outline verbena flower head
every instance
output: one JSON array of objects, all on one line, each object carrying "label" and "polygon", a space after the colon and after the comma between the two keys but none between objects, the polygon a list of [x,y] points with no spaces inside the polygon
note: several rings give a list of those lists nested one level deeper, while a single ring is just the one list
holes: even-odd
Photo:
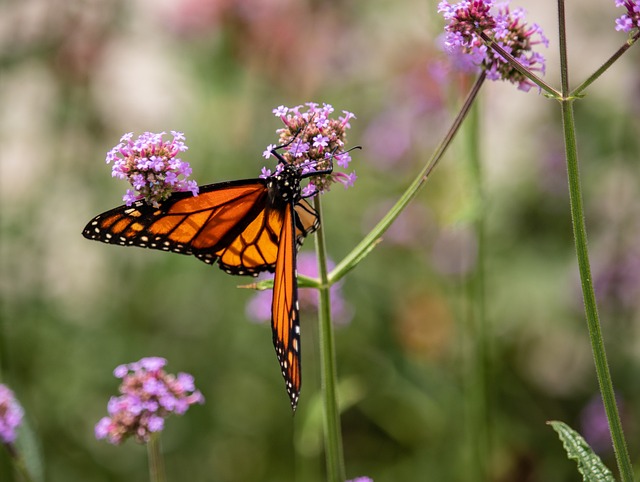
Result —
[{"label": "verbena flower head", "polygon": [[619,31],[630,32],[635,29],[640,29],[640,0],[615,0],[616,7],[624,7],[627,13],[616,19],[616,30]]},{"label": "verbena flower head", "polygon": [[114,371],[114,376],[123,380],[119,388],[120,396],[111,398],[108,404],[109,416],[101,419],[95,427],[95,435],[97,439],[106,439],[113,444],[120,444],[129,437],[134,437],[137,442],[144,443],[148,441],[152,433],[161,431],[164,426],[164,420],[172,413],[183,415],[191,404],[204,403],[204,397],[195,387],[193,377],[187,373],[169,374],[163,370],[167,360],[157,357],[148,357],[133,363],[118,366]]},{"label": "verbena flower head", "polygon": [[485,71],[489,80],[506,80],[516,84],[520,90],[528,91],[534,84],[514,68],[500,55],[488,46],[479,35],[483,32],[486,34],[530,71],[545,72],[545,58],[531,49],[538,44],[548,45],[548,41],[537,24],[527,25],[524,19],[525,11],[520,8],[510,10],[507,2],[494,5],[492,0],[467,0],[451,5],[445,0],[439,4],[438,9],[448,23],[445,27],[445,48],[463,69],[479,68]]},{"label": "verbena flower head", "polygon": [[183,161],[177,156],[189,148],[184,144],[185,137],[182,132],[171,131],[173,138],[170,142],[163,139],[164,133],[156,133],[146,132],[140,135],[137,139],[133,140],[133,133],[128,133],[122,136],[119,144],[109,151],[106,157],[106,163],[113,163],[112,170],[112,177],[128,180],[134,189],[129,189],[123,198],[127,205],[131,205],[135,201],[143,199],[148,203],[155,206],[169,197],[173,191],[190,191],[196,196],[198,192],[198,187],[195,181],[187,179],[192,172],[189,163]]},{"label": "verbena flower head", "polygon": [[[266,321],[270,319],[271,315],[272,293],[267,290],[263,291],[257,291],[246,307],[248,317],[258,322]],[[332,285],[330,289],[331,301],[331,311],[332,319],[337,324],[345,324],[349,322],[353,313],[352,309],[345,300],[342,294],[342,283],[339,282]],[[318,269],[316,257],[310,253],[301,253],[297,259],[297,269],[300,274],[310,277],[318,277]],[[299,302],[301,310],[310,309],[317,311],[319,296],[317,290],[309,288],[300,288],[298,291]],[[329,259],[327,263],[329,269],[335,268],[335,263]]]},{"label": "verbena flower head", "polygon": [[0,442],[7,444],[13,443],[17,436],[17,430],[21,423],[23,418],[24,412],[22,408],[16,399],[13,392],[5,384],[0,384]]},{"label": "verbena flower head", "polygon": [[[344,111],[337,118],[333,117],[334,109],[330,104],[324,104],[320,107],[317,103],[311,102],[291,108],[280,106],[272,111],[286,126],[276,131],[279,135],[279,146],[288,144],[281,154],[288,163],[299,166],[303,174],[318,172],[318,176],[311,176],[309,184],[303,189],[302,196],[309,197],[328,190],[332,183],[339,182],[346,187],[352,186],[356,179],[355,172],[347,173],[334,170],[331,174],[320,174],[334,164],[346,170],[351,160],[349,152],[344,150],[346,135],[346,130],[350,128],[350,120],[356,118],[352,112]],[[263,155],[268,159],[271,155],[275,145],[269,145]],[[271,169],[263,168],[262,177],[266,177],[271,174]]]}]

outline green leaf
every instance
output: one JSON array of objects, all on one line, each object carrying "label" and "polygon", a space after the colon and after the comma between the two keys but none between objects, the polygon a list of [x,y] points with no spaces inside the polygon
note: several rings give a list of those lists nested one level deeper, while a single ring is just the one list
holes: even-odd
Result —
[{"label": "green leaf", "polygon": [[558,433],[559,437],[563,444],[569,458],[577,461],[578,469],[582,475],[584,482],[615,482],[612,472],[606,467],[598,456],[593,451],[581,435],[564,423],[560,421],[549,421],[548,424]]}]

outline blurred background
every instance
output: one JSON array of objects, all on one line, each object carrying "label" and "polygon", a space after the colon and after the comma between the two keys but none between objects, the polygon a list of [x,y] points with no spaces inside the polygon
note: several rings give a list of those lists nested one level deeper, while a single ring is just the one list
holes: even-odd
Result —
[{"label": "blurred background", "polygon": [[[117,365],[153,355],[169,359],[168,371],[192,373],[208,402],[168,421],[163,438],[168,480],[220,481],[323,481],[317,321],[312,309],[302,313],[303,386],[298,410],[293,418],[266,323],[254,321],[250,307],[255,292],[236,288],[249,279],[235,278],[188,257],[91,243],[80,235],[87,220],[120,203],[127,184],[112,178],[103,158],[124,132],[183,130],[190,148],[185,155],[199,184],[257,176],[265,161],[259,156],[281,126],[270,110],[316,100],[356,113],[348,143],[364,147],[353,155],[358,181],[352,190],[338,186],[323,197],[327,242],[334,262],[343,258],[401,195],[446,131],[473,79],[450,72],[439,44],[443,23],[435,1],[153,0],[4,0],[0,5],[0,380],[16,391],[42,456],[46,481],[135,481],[148,478],[145,448],[131,441],[117,448],[94,438],[93,429],[119,385],[111,372]],[[474,186],[474,173],[459,137],[422,191],[371,254],[340,285],[336,340],[347,476],[369,475],[377,482],[420,480],[477,480],[478,458],[485,456],[490,481],[576,481],[580,477],[546,420],[563,420],[584,434],[611,469],[615,465],[599,400],[574,257],[558,105],[533,91],[525,95],[506,83],[484,85],[479,101],[484,205]],[[593,272],[609,359],[632,457],[638,466],[640,407],[640,216],[640,53],[635,46],[575,106]],[[571,2],[568,13],[570,80],[576,86],[627,39],[614,29],[614,1]],[[547,81],[558,86],[556,2],[523,0],[530,22],[540,23],[549,39]],[[484,266],[485,333],[478,332],[478,266]],[[0,481],[12,480],[8,457],[0,450]],[[484,372],[488,382],[486,419],[477,375]],[[484,237],[479,241],[475,227],[483,211]],[[314,252],[310,236],[302,252]]]}]

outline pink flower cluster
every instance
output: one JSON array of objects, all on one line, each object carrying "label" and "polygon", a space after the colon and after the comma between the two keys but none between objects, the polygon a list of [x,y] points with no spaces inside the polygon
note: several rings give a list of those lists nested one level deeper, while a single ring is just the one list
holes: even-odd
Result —
[{"label": "pink flower cluster", "polygon": [[545,69],[545,58],[531,49],[538,44],[548,45],[548,41],[537,24],[529,25],[524,21],[524,10],[520,8],[510,10],[507,2],[494,5],[492,0],[465,0],[452,5],[443,0],[438,7],[447,22],[445,40],[445,47],[461,67],[467,70],[480,68],[485,71],[489,80],[505,80],[517,84],[520,90],[528,91],[534,84],[514,68],[500,55],[490,48],[480,35],[485,34],[499,45],[527,69],[544,73]]},{"label": "pink flower cluster", "polygon": [[187,373],[167,374],[163,368],[167,362],[164,358],[148,357],[133,363],[118,366],[114,371],[114,376],[123,379],[119,389],[121,395],[110,399],[108,406],[109,416],[101,419],[95,427],[96,439],[106,439],[113,444],[120,444],[130,436],[140,443],[146,443],[152,433],[161,431],[164,427],[164,420],[172,413],[183,415],[191,404],[204,403],[204,396],[195,388],[193,376]]},{"label": "pink flower cluster", "polygon": [[190,191],[196,196],[198,192],[197,182],[188,179],[192,171],[188,163],[177,157],[180,152],[185,152],[188,148],[184,143],[184,134],[180,132],[170,131],[174,138],[170,141],[163,140],[164,133],[156,133],[146,132],[140,135],[137,139],[133,141],[133,133],[127,133],[120,139],[120,143],[108,152],[106,159],[107,164],[113,162],[112,176],[129,181],[135,190],[129,189],[123,198],[127,205],[142,199],[154,206],[165,200],[175,191]]},{"label": "pink flower cluster", "polygon": [[627,12],[616,20],[616,30],[620,31],[629,32],[635,29],[640,29],[640,0],[615,0],[616,7],[625,7]]},{"label": "pink flower cluster", "polygon": [[[352,112],[342,111],[344,115],[337,118],[331,118],[334,108],[329,104],[324,104],[320,107],[318,103],[308,102],[305,106],[299,105],[292,108],[281,106],[273,110],[274,114],[281,119],[286,126],[278,130],[280,145],[287,145],[286,149],[282,156],[288,163],[299,167],[301,174],[305,175],[309,173],[318,172],[318,176],[311,176],[309,184],[302,191],[302,197],[309,197],[329,189],[330,185],[335,182],[340,182],[346,187],[351,187],[357,178],[354,171],[348,174],[335,171],[330,173],[324,172],[331,168],[333,159],[339,167],[346,169],[351,161],[350,153],[344,150],[346,130],[350,128],[350,120],[356,118]],[[269,158],[276,146],[270,144],[263,154],[264,158]],[[263,168],[261,177],[268,177],[271,173],[271,169]],[[280,163],[275,170],[277,174],[282,167]]]},{"label": "pink flower cluster", "polygon": [[21,423],[24,415],[24,411],[16,399],[14,393],[5,384],[0,384],[0,442],[7,444],[13,443],[17,436],[17,430]]}]

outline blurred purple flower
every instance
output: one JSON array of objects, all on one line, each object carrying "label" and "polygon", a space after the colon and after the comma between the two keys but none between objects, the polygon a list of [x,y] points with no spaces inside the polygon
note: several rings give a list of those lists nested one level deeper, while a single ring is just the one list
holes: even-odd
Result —
[{"label": "blurred purple flower", "polygon": [[17,436],[17,430],[21,423],[23,418],[24,412],[13,392],[5,384],[0,384],[0,442],[6,444],[10,444],[14,442]]},{"label": "blurred purple flower", "polygon": [[443,229],[436,239],[433,246],[431,255],[434,268],[442,274],[449,275],[463,275],[467,273],[475,266],[477,255],[477,240],[472,230],[467,226],[457,226]]},{"label": "blurred purple flower", "polygon": [[616,20],[616,30],[619,31],[629,32],[635,29],[640,29],[640,1],[636,0],[615,0],[616,7],[625,7],[627,12]]},{"label": "blurred purple flower", "polygon": [[346,482],[373,482],[373,479],[370,478],[365,476],[360,476],[362,477],[356,477],[355,479],[351,479]]},{"label": "blurred purple flower", "polygon": [[[270,289],[263,291],[257,291],[246,307],[247,316],[251,319],[257,322],[263,322],[271,319],[272,293]],[[331,286],[330,290],[331,302],[331,311],[332,319],[335,324],[346,324],[350,321],[353,314],[351,307],[347,304],[342,295],[341,291],[342,283],[339,282]],[[308,277],[318,277],[317,263],[315,255],[310,253],[302,253],[297,257],[298,273]],[[298,291],[300,309],[316,310],[318,306],[318,293],[316,289],[310,288],[299,288]],[[333,269],[335,265],[334,261],[328,260],[328,269]]]},{"label": "blurred purple flower", "polygon": [[[428,207],[414,202],[410,204],[405,208],[382,236],[382,240],[385,245],[390,244],[407,247],[412,247],[429,245],[431,241],[435,236],[435,222],[432,213]],[[367,233],[387,214],[394,204],[392,201],[382,201],[372,206],[365,212],[363,224],[363,232]]]},{"label": "blurred purple flower", "polygon": [[[355,115],[347,111],[342,111],[345,116],[340,116],[336,119],[331,116],[335,109],[329,104],[324,104],[320,107],[318,103],[308,102],[304,106],[300,105],[290,108],[282,105],[272,110],[274,115],[280,118],[286,127],[277,130],[280,145],[289,145],[282,153],[283,158],[289,163],[300,167],[303,174],[323,171],[331,167],[331,161],[335,159],[335,165],[346,169],[351,159],[348,152],[344,150],[346,135],[346,130],[350,128],[350,119],[355,119]],[[351,187],[356,180],[355,171],[348,174],[334,170],[331,174],[320,174],[310,177],[310,184],[314,186],[305,190],[303,196],[307,197],[327,191],[332,183],[340,183],[347,187]],[[262,155],[268,159],[274,146],[270,144]],[[263,168],[262,175],[271,170]],[[307,109],[303,110],[306,105]]]},{"label": "blurred purple flower", "polygon": [[[582,410],[580,415],[581,427],[581,432],[587,442],[596,453],[603,454],[613,453],[613,447],[607,418],[601,396],[598,394],[593,396],[586,406]],[[622,418],[624,423],[624,404],[620,398],[616,396],[616,401]]]},{"label": "blurred purple flower", "polygon": [[129,181],[134,190],[128,190],[123,199],[127,205],[142,199],[155,206],[169,197],[173,191],[190,191],[196,196],[198,192],[198,187],[195,181],[186,179],[191,175],[192,170],[189,164],[176,157],[180,152],[185,152],[188,148],[184,143],[184,133],[172,131],[173,141],[166,141],[162,138],[166,133],[156,133],[146,132],[142,134],[134,141],[132,132],[123,135],[119,143],[107,153],[106,162],[113,163],[112,170],[112,176]]},{"label": "blurred purple flower", "polygon": [[392,167],[398,162],[405,157],[412,145],[414,131],[412,130],[415,120],[412,112],[406,111],[401,111],[394,108],[390,108],[373,119],[369,124],[364,135],[365,139],[364,143],[374,154],[372,158],[379,167],[389,166]]},{"label": "blurred purple flower", "polygon": [[501,56],[488,46],[480,36],[481,32],[486,34],[530,71],[545,72],[545,58],[540,54],[532,51],[532,47],[538,44],[548,45],[548,41],[537,23],[529,26],[524,21],[525,11],[520,8],[510,11],[508,2],[500,3],[493,12],[493,0],[465,0],[452,5],[443,0],[438,6],[438,10],[448,23],[445,27],[445,48],[449,54],[456,58],[464,65],[472,64],[485,71],[489,80],[505,80],[518,84],[519,90],[528,91],[534,84],[514,68]]},{"label": "blurred purple flower", "polygon": [[176,376],[165,372],[166,359],[158,357],[148,357],[132,363],[116,367],[114,375],[122,380],[119,390],[121,394],[119,397],[111,397],[108,404],[109,417],[104,417],[95,425],[95,435],[97,439],[107,439],[110,443],[118,445],[132,435],[140,443],[148,442],[151,433],[161,431],[164,426],[164,420],[172,413],[181,415],[194,403],[204,404],[204,397],[195,387],[193,378],[190,374],[180,373]]},{"label": "blurred purple flower", "polygon": [[594,288],[599,301],[609,308],[616,310],[635,310],[638,304],[638,298],[640,294],[640,254],[636,251],[631,250],[618,255],[604,263],[594,263]]}]

